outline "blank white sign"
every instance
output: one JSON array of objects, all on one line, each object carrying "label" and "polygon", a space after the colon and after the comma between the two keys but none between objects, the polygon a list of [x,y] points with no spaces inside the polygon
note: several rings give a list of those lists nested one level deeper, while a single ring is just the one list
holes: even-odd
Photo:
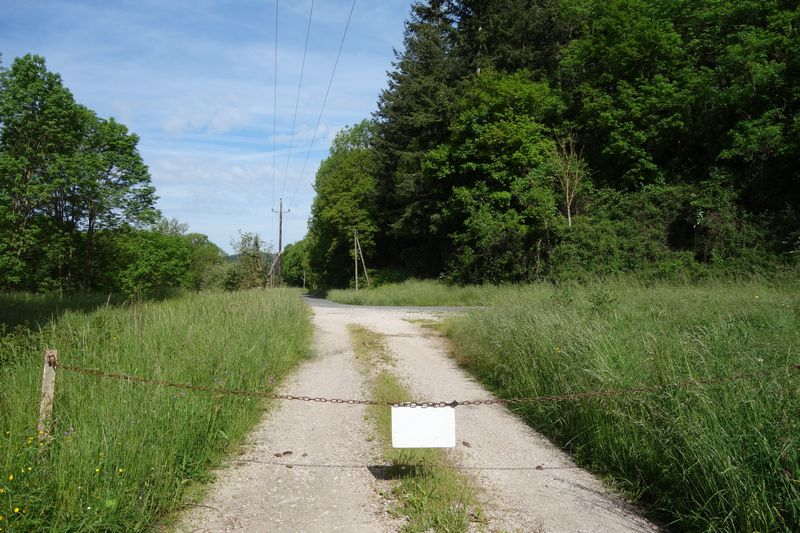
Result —
[{"label": "blank white sign", "polygon": [[455,409],[451,407],[413,407],[391,406],[392,435],[392,448],[451,448],[455,446]]}]

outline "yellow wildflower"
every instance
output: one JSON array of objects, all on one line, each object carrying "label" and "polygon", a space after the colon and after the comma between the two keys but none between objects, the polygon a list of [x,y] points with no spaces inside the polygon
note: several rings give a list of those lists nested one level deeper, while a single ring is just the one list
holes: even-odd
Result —
[{"label": "yellow wildflower", "polygon": [[14,477],[13,473],[11,474],[9,474],[8,479],[9,481],[13,481]]},{"label": "yellow wildflower", "polygon": [[14,507],[13,511],[14,513],[18,513],[20,509],[18,508],[20,507]]}]

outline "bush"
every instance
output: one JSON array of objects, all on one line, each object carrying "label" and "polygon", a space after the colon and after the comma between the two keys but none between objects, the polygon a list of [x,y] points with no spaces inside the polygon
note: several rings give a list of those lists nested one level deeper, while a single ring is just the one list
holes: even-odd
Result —
[{"label": "bush", "polygon": [[116,289],[133,298],[164,297],[169,291],[184,286],[186,282],[191,263],[191,250],[186,240],[179,236],[168,235],[147,231],[133,231],[123,236],[118,236],[114,243],[117,254],[117,268],[112,274]]},{"label": "bush", "polygon": [[775,272],[781,267],[782,261],[776,250],[765,248],[767,225],[737,208],[731,196],[723,194],[713,185],[697,186],[652,186],[635,193],[625,194],[609,190],[599,190],[586,200],[583,215],[575,217],[573,227],[559,226],[548,260],[548,277],[559,280],[589,280],[599,275],[604,276],[637,271],[643,278],[666,279],[697,279],[712,275],[723,276]]}]

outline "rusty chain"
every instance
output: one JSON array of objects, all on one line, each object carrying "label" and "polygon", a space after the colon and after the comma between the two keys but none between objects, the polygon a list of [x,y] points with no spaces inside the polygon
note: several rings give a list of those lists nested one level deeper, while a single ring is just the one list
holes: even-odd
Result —
[{"label": "rusty chain", "polygon": [[54,367],[88,376],[113,379],[180,389],[218,394],[257,397],[279,400],[334,404],[414,407],[426,408],[491,405],[504,404],[517,404],[574,400],[612,397],[630,394],[638,394],[658,392],[669,389],[686,388],[693,386],[708,386],[728,383],[767,376],[779,370],[789,369],[800,370],[800,364],[795,364],[766,371],[756,372],[712,379],[693,379],[661,385],[569,393],[558,395],[546,395],[529,397],[497,398],[457,401],[426,401],[397,403],[358,399],[347,399],[278,394],[266,391],[251,391],[184,384],[92,369],[51,363]]}]

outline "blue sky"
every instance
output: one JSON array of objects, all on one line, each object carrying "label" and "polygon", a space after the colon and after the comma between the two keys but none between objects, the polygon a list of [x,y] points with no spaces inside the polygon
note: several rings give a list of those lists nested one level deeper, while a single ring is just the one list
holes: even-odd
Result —
[{"label": "blue sky", "polygon": [[[58,72],[78,101],[105,117],[114,117],[140,136],[139,149],[150,171],[160,199],[158,205],[165,216],[184,222],[228,251],[239,230],[257,232],[269,242],[277,243],[277,218],[272,211],[281,196],[291,212],[284,219],[284,243],[294,242],[304,236],[313,196],[312,178],[336,131],[371,115],[393,59],[393,49],[402,46],[403,23],[409,12],[410,0],[358,0],[313,150],[309,150],[352,0],[314,0],[309,46],[295,129],[292,125],[311,0],[279,1],[278,6],[277,113],[273,113],[275,33],[275,0],[117,0],[0,0],[0,52],[6,67],[17,57],[31,52],[45,57],[50,71]],[[273,117],[278,125],[273,137]]]}]

